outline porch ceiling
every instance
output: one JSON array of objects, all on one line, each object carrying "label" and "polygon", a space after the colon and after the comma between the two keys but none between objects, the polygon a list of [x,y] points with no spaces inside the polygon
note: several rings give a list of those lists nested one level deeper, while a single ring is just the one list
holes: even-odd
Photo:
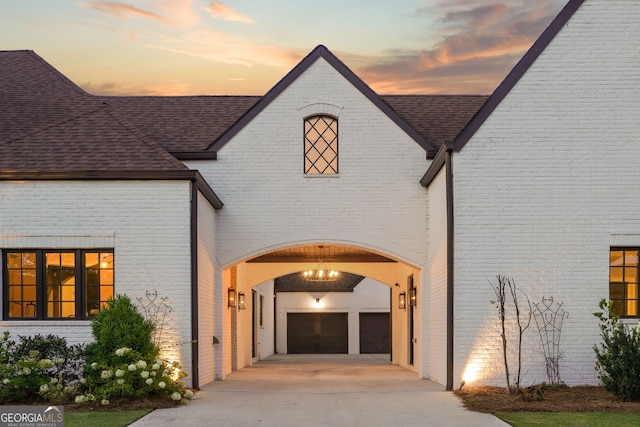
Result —
[{"label": "porch ceiling", "polygon": [[320,259],[326,262],[337,263],[365,263],[396,262],[396,261],[378,254],[365,250],[347,246],[331,245],[308,245],[279,250],[263,255],[254,258],[247,261],[249,263],[303,263],[316,262]]}]

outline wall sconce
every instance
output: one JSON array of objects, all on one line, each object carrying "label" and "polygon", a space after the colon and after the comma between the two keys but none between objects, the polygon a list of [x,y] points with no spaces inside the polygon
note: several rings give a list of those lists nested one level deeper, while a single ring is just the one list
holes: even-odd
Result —
[{"label": "wall sconce", "polygon": [[239,292],[238,297],[238,309],[241,310],[245,310],[246,308],[245,296],[244,292]]},{"label": "wall sconce", "polygon": [[414,287],[409,290],[409,303],[412,307],[416,307],[417,305],[417,288]]},{"label": "wall sconce", "polygon": [[236,307],[236,293],[235,289],[231,288],[228,288],[228,307]]},{"label": "wall sconce", "polygon": [[398,308],[401,310],[405,310],[406,308],[406,294],[404,291],[399,293],[399,299]]}]

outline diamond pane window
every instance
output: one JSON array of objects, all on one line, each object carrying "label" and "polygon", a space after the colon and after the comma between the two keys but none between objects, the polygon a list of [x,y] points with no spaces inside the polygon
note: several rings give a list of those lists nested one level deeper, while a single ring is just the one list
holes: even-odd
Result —
[{"label": "diamond pane window", "polygon": [[338,121],[334,117],[323,115],[308,117],[304,123],[304,133],[305,137],[304,150],[305,154],[304,169],[305,174],[338,174]]}]

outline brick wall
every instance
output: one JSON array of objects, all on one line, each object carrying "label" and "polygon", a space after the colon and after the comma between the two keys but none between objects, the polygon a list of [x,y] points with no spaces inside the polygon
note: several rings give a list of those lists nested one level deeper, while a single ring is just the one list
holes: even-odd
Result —
[{"label": "brick wall", "polygon": [[[475,369],[485,382],[503,384],[496,323],[497,313],[489,300],[495,299],[488,283],[498,274],[511,276],[534,301],[551,296],[569,312],[561,337],[561,378],[569,384],[597,383],[592,346],[599,341],[598,324],[593,315],[600,299],[608,297],[608,274],[609,248],[613,241],[633,243],[640,235],[640,151],[638,147],[638,106],[640,99],[638,41],[640,37],[640,2],[619,0],[594,1],[587,0],[461,152],[454,155],[455,199],[456,361],[456,375],[459,379],[468,362],[474,361]],[[524,382],[546,381],[538,332],[532,327],[525,336]]]},{"label": "brick wall", "polygon": [[[0,185],[0,248],[74,248],[113,247],[115,254],[115,293],[129,295],[134,302],[145,297],[145,292],[157,290],[159,295],[168,297],[167,303],[173,308],[163,329],[163,342],[176,343],[190,340],[190,182],[138,181],[131,182],[101,181],[78,181],[66,182],[30,181],[24,182],[2,181]],[[92,341],[89,321],[0,321],[0,330],[9,330],[13,335],[54,334],[67,337],[71,343]],[[181,361],[187,371],[191,369],[190,345],[174,347],[167,356]]]}]

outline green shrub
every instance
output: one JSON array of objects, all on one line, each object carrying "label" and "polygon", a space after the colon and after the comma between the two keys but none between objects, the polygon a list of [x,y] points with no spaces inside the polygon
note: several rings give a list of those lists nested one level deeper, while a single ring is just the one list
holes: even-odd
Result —
[{"label": "green shrub", "polygon": [[177,362],[170,363],[158,357],[159,349],[152,339],[154,328],[153,323],[145,319],[127,296],[119,295],[114,299],[110,300],[107,307],[100,311],[92,323],[92,330],[96,341],[87,346],[87,362],[84,372],[85,382],[80,395],[76,396],[76,403],[99,402],[103,405],[109,405],[109,400],[116,398],[138,398],[153,394],[165,395],[177,402],[184,402],[193,395],[190,390],[186,390],[180,380],[186,376]]},{"label": "green shrub", "polygon": [[596,369],[605,389],[613,393],[624,401],[640,399],[640,332],[638,328],[625,325],[614,312],[611,303],[604,300],[600,301],[599,307],[604,311],[593,313],[600,321],[601,336],[603,341],[600,347],[597,345],[593,347],[596,353]]},{"label": "green shrub", "polygon": [[158,355],[158,349],[152,339],[154,328],[154,324],[141,315],[129,297],[125,295],[117,295],[114,299],[110,299],[106,308],[101,310],[92,321],[92,333],[96,342],[87,345],[87,363],[98,362],[103,362],[107,364],[118,363],[115,352],[118,348],[128,348],[143,355],[154,358]]},{"label": "green shrub", "polygon": [[0,400],[0,404],[5,404],[13,402],[30,402],[42,400],[54,403],[62,403],[67,401],[75,395],[83,364],[83,345],[68,346],[65,339],[54,335],[29,337],[21,336],[18,343],[10,339],[10,332],[4,332],[0,337]]}]

